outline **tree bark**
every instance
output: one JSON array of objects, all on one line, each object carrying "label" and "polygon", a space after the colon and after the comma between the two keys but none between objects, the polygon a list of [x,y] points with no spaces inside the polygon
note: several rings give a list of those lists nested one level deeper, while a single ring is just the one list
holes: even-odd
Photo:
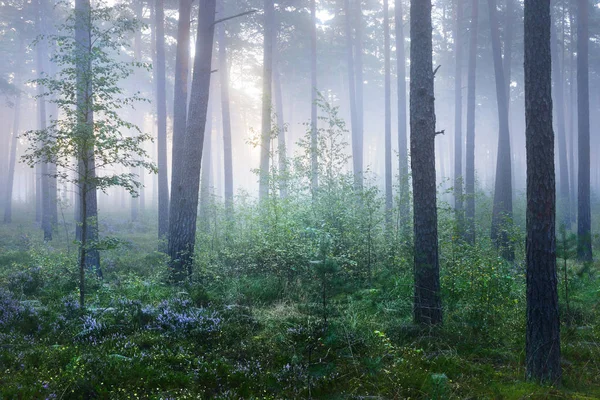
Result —
[{"label": "tree bark", "polygon": [[273,0],[264,0],[264,35],[263,58],[263,73],[262,114],[261,144],[260,151],[259,188],[259,200],[262,202],[268,198],[269,192],[269,169],[271,134],[271,111],[272,89],[273,46],[273,27],[274,9]]},{"label": "tree bark", "polygon": [[454,103],[455,111],[455,118],[454,131],[455,135],[454,152],[454,189],[455,213],[459,237],[463,237],[464,233],[463,189],[462,164],[462,148],[463,144],[462,129],[462,78],[463,46],[463,0],[456,0],[456,15],[454,39],[455,43],[455,85],[454,89],[455,93],[455,99]]},{"label": "tree bark", "polygon": [[356,151],[352,153],[355,160],[355,174],[358,180],[358,188],[362,190],[363,184],[364,156],[364,109],[363,90],[364,86],[363,69],[363,25],[362,0],[356,0],[355,15],[355,39],[354,43],[355,49],[355,63],[356,119],[357,126]]},{"label": "tree bark", "polygon": [[212,56],[216,0],[201,0],[199,7],[197,36],[188,124],[186,130],[182,158],[182,165],[181,176],[174,186],[172,194],[168,251],[171,260],[170,265],[173,272],[173,278],[177,281],[181,281],[186,277],[191,275],[195,243],[201,165],[210,89]]},{"label": "tree bark", "polygon": [[528,379],[559,385],[561,376],[560,355],[560,331],[556,263],[555,210],[555,199],[554,135],[552,125],[551,31],[550,0],[526,0],[524,25],[525,59],[526,148],[527,152],[527,293],[526,365]]},{"label": "tree bark", "polygon": [[[188,82],[190,55],[189,56],[190,40],[190,27],[192,0],[179,0],[179,13],[177,37],[177,45],[175,67],[173,123],[171,185],[169,208],[169,235],[173,230],[172,217],[177,211],[177,187],[182,178],[182,172],[184,168],[183,159],[183,153],[185,149],[185,142],[187,118],[188,100]],[[169,255],[173,256],[169,249],[168,251]]]},{"label": "tree bark", "polygon": [[156,79],[157,87],[156,91],[157,101],[157,136],[158,190],[158,238],[160,241],[159,248],[162,252],[166,250],[165,241],[168,233],[169,205],[168,171],[167,152],[167,120],[166,97],[166,78],[165,55],[164,10],[164,0],[156,0],[155,16],[156,42]]},{"label": "tree bark", "polygon": [[411,0],[410,18],[411,34],[410,93],[411,164],[413,175],[414,215],[414,271],[415,275],[414,292],[414,321],[418,324],[434,325],[442,323],[442,313],[440,291],[436,194],[435,151],[435,125],[436,121],[434,99],[434,75],[432,67],[432,20],[431,15],[432,7],[431,0]]},{"label": "tree bark", "polygon": [[497,162],[491,233],[492,239],[504,258],[509,261],[514,261],[514,250],[507,232],[505,225],[511,223],[513,207],[512,202],[512,183],[511,152],[508,111],[508,99],[506,91],[506,84],[501,52],[497,14],[496,0],[488,0],[490,24],[492,41],[492,49],[494,64],[499,127]]},{"label": "tree bark", "polygon": [[357,106],[355,70],[354,59],[354,43],[352,29],[350,1],[344,0],[345,22],[345,29],[347,53],[347,66],[351,121],[351,133],[353,161],[354,185],[356,190],[362,189],[362,177],[361,173],[362,167],[362,157],[361,146],[362,140],[360,140]]},{"label": "tree bark", "polygon": [[476,74],[479,20],[479,0],[472,0],[471,21],[470,25],[469,44],[468,79],[467,108],[466,143],[466,172],[465,183],[466,205],[466,241],[474,246],[476,240],[475,217],[475,123],[476,101]]},{"label": "tree bark", "polygon": [[591,222],[590,195],[590,132],[589,109],[589,68],[588,64],[589,54],[589,4],[588,0],[578,0],[577,29],[577,89],[578,111],[578,208],[578,233],[577,252],[579,261],[592,261]]}]

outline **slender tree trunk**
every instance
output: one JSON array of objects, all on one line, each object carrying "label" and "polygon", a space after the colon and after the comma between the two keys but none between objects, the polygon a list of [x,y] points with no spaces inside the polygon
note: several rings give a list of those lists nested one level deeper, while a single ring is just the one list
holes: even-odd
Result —
[{"label": "slender tree trunk", "polygon": [[311,119],[311,186],[314,194],[318,188],[318,134],[317,126],[318,122],[317,115],[317,31],[316,4],[316,0],[311,0],[310,4],[311,14],[311,30],[310,34],[311,46]]},{"label": "slender tree trunk", "polygon": [[[179,0],[179,13],[177,37],[177,45],[175,67],[174,98],[173,120],[172,161],[171,186],[169,206],[169,235],[173,232],[175,227],[171,217],[176,213],[179,206],[176,201],[178,196],[177,193],[181,190],[177,186],[181,182],[182,176],[182,172],[186,166],[183,163],[183,153],[185,150],[185,143],[188,100],[188,82],[190,54],[190,27],[192,0]],[[168,253],[173,259],[175,255],[170,250],[171,243],[169,237],[169,246]]]},{"label": "slender tree trunk", "polygon": [[488,0],[494,64],[499,125],[498,149],[496,175],[491,234],[492,239],[501,252],[502,256],[509,261],[514,260],[514,250],[507,233],[503,226],[511,223],[512,215],[512,184],[511,151],[508,112],[508,99],[506,91],[506,84],[502,60],[497,15],[496,0]]},{"label": "slender tree trunk", "polygon": [[167,121],[166,98],[166,83],[165,50],[164,15],[164,0],[156,0],[155,18],[156,40],[156,79],[157,87],[156,91],[157,101],[157,135],[158,189],[158,237],[160,241],[159,250],[166,251],[165,241],[168,233],[169,205],[168,171],[167,152]]},{"label": "slender tree trunk", "polygon": [[278,64],[279,56],[279,52],[276,50],[277,46],[275,46],[274,50],[273,81],[273,87],[275,104],[278,142],[278,165],[279,173],[281,176],[279,184],[280,197],[283,198],[287,197],[287,179],[286,172],[287,168],[286,141],[286,129],[283,116],[283,103],[282,94],[281,75]]},{"label": "slender tree trunk", "polygon": [[392,149],[391,126],[391,77],[390,34],[389,7],[388,0],[383,0],[384,28],[384,97],[385,153],[385,209],[386,213],[385,218],[387,229],[391,230],[392,224],[393,195],[392,178]]},{"label": "slender tree trunk", "polygon": [[80,266],[83,262],[87,268],[95,271],[97,275],[101,276],[99,251],[95,247],[88,248],[90,243],[95,243],[98,238],[98,231],[97,192],[95,187],[92,183],[96,175],[95,167],[93,129],[93,103],[90,54],[91,50],[91,8],[89,0],[76,0],[75,6],[76,18],[75,34],[77,45],[76,49],[77,55],[77,109],[79,124],[83,124],[86,137],[80,149],[78,177],[79,199],[79,215],[78,222],[81,227],[78,238],[81,242]]},{"label": "slender tree trunk", "polygon": [[[570,61],[569,94],[570,98],[569,102],[570,114],[569,128],[570,132],[569,139],[569,160],[570,184],[571,223],[575,222],[575,218],[577,214],[577,195],[576,162],[576,150],[577,122],[575,117],[577,112],[576,99],[576,81],[575,72],[577,68],[575,57],[576,37],[575,33],[576,29],[570,28]],[[575,27],[575,19],[576,7],[572,2],[569,11],[570,26]]]},{"label": "slender tree trunk", "polygon": [[479,21],[479,0],[472,0],[471,19],[469,39],[468,83],[467,104],[466,146],[466,172],[465,183],[466,205],[466,241],[474,246],[476,240],[475,217],[475,121],[476,99],[476,73]]},{"label": "slender tree trunk", "polygon": [[24,62],[23,58],[25,53],[24,46],[24,40],[21,36],[19,44],[20,51],[18,55],[14,80],[14,85],[17,90],[14,103],[14,115],[10,151],[10,156],[8,168],[8,173],[6,187],[6,193],[4,215],[4,223],[12,223],[12,202],[14,183],[16,161],[16,157],[18,148],[18,144],[21,104],[21,79],[22,67]]},{"label": "slender tree trunk", "polygon": [[350,0],[344,0],[344,10],[346,15],[345,22],[345,29],[347,52],[347,63],[348,81],[350,105],[351,117],[353,167],[355,190],[362,190],[362,155],[361,150],[362,146],[360,138],[359,129],[356,93],[356,84],[354,58],[354,44],[352,30]]},{"label": "slender tree trunk", "polygon": [[558,143],[559,169],[560,170],[559,189],[560,196],[559,205],[560,214],[562,214],[561,223],[566,227],[570,226],[569,182],[569,175],[567,157],[565,119],[565,112],[564,87],[563,83],[564,75],[563,65],[559,61],[558,37],[555,23],[553,23],[551,29],[552,72],[553,80],[554,81],[553,102],[556,112],[556,127]]},{"label": "slender tree trunk", "polygon": [[460,237],[463,237],[464,233],[463,189],[462,164],[462,149],[463,145],[462,128],[462,79],[463,47],[463,0],[456,0],[455,42],[455,99],[454,103],[455,109],[455,125],[454,129],[455,133],[454,164],[454,189],[455,211],[458,232]]},{"label": "slender tree trunk", "polygon": [[182,169],[179,181],[175,183],[172,193],[168,252],[170,257],[175,280],[180,281],[191,275],[194,252],[201,164],[209,98],[211,74],[212,51],[213,47],[216,0],[200,0],[198,19],[198,30],[196,42],[196,46],[188,124],[185,134],[184,149],[182,156]]},{"label": "slender tree trunk", "polygon": [[[130,200],[131,216],[131,221],[137,221],[140,210],[143,209],[143,195],[144,190],[143,186],[139,190],[138,196],[132,196]],[[134,35],[134,58],[136,62],[141,62],[141,30],[137,29]],[[135,17],[138,21],[142,19],[143,5],[141,0],[135,0],[133,5],[135,13]],[[143,185],[143,168],[131,167],[130,173],[139,177],[140,181]],[[141,118],[138,111],[135,118],[139,126],[139,121]],[[136,79],[136,83],[140,84],[139,80]]]},{"label": "slender tree trunk", "polygon": [[211,80],[211,85],[206,120],[202,157],[200,183],[200,201],[199,210],[200,230],[207,234],[210,232],[210,225],[211,183],[213,171],[212,170],[212,156],[213,152],[212,145],[212,127],[214,88],[214,80]]},{"label": "slender tree trunk", "polygon": [[506,5],[506,10],[504,32],[504,49],[503,66],[505,79],[507,102],[507,108],[510,120],[511,87],[512,63],[513,46],[515,14],[515,0],[507,0]]},{"label": "slender tree trunk", "polygon": [[400,193],[399,198],[399,214],[400,232],[405,240],[409,238],[410,234],[410,226],[409,222],[410,208],[409,176],[408,167],[407,126],[406,106],[407,101],[406,96],[406,67],[405,44],[403,13],[403,0],[396,0],[395,5],[395,33],[397,68],[398,120],[398,138]]},{"label": "slender tree trunk", "polygon": [[233,182],[233,165],[231,119],[229,93],[229,70],[227,62],[227,39],[224,24],[218,27],[219,63],[219,74],[223,130],[224,166],[224,184],[225,206],[227,220],[231,222],[233,215],[233,199],[234,195]]},{"label": "slender tree trunk", "polygon": [[271,111],[272,89],[273,46],[273,31],[274,7],[273,0],[264,0],[264,36],[263,59],[263,83],[262,104],[262,119],[259,180],[259,198],[261,202],[265,201],[269,194],[269,167],[271,134]]},{"label": "slender tree trunk", "polygon": [[525,0],[524,36],[525,46],[525,89],[527,168],[527,307],[526,354],[527,377],[532,380],[554,384],[559,384],[561,375],[560,356],[560,331],[556,263],[555,212],[555,199],[554,135],[552,125],[551,33],[550,0]]},{"label": "slender tree trunk", "polygon": [[588,64],[589,54],[589,0],[578,0],[577,29],[577,71],[578,127],[578,158],[579,162],[578,175],[578,235],[577,252],[579,261],[592,261],[591,225],[590,192],[590,132],[589,109],[589,68]]},{"label": "slender tree trunk", "polygon": [[431,15],[432,7],[431,0],[411,0],[410,18],[411,32],[410,97],[411,161],[413,176],[414,214],[414,271],[415,275],[414,290],[414,321],[418,324],[436,325],[442,323],[442,312],[440,292],[437,221],[435,161],[435,125],[436,121],[434,99],[434,76],[432,66],[432,20]]}]

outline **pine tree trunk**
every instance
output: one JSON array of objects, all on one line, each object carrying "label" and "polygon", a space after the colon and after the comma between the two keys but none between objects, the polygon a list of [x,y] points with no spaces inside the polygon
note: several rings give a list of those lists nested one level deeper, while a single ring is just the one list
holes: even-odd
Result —
[{"label": "pine tree trunk", "polygon": [[356,91],[356,84],[354,58],[354,42],[352,32],[351,9],[349,0],[344,0],[345,22],[345,29],[347,53],[347,68],[350,106],[351,120],[351,133],[353,161],[354,185],[356,190],[362,189],[362,177],[361,173],[362,167],[362,153],[359,151],[362,146],[359,133]]},{"label": "pine tree trunk", "polygon": [[555,199],[554,135],[552,124],[551,33],[550,0],[525,0],[524,36],[525,46],[525,90],[527,169],[527,309],[526,354],[527,377],[532,380],[554,384],[560,384],[561,371],[560,360],[560,331],[556,263],[555,210]]},{"label": "pine tree trunk", "polygon": [[156,0],[155,18],[156,40],[156,79],[157,87],[156,91],[157,103],[157,153],[158,173],[158,237],[162,244],[159,244],[159,250],[165,251],[166,247],[164,241],[168,235],[169,205],[168,170],[167,151],[167,121],[166,98],[166,83],[165,50],[164,15],[164,0]]},{"label": "pine tree trunk", "polygon": [[498,112],[499,128],[497,162],[491,233],[492,239],[504,258],[509,261],[514,261],[514,250],[507,233],[506,225],[511,223],[513,209],[512,204],[512,184],[511,151],[508,112],[508,99],[506,91],[506,83],[502,60],[496,4],[496,0],[488,0],[494,64]]},{"label": "pine tree trunk", "polygon": [[592,261],[590,190],[590,132],[589,109],[589,68],[588,64],[589,54],[589,0],[578,0],[577,29],[577,93],[578,115],[578,209],[578,235],[577,252],[579,261]]},{"label": "pine tree trunk", "polygon": [[435,125],[436,121],[434,99],[434,76],[432,66],[432,35],[431,0],[411,0],[410,18],[411,32],[410,97],[411,163],[413,175],[414,213],[414,270],[415,274],[414,291],[414,321],[418,324],[434,325],[442,323],[442,313],[440,292],[436,195],[435,150]]},{"label": "pine tree trunk", "polygon": [[475,217],[475,122],[476,100],[476,75],[477,55],[479,24],[479,0],[472,0],[471,21],[470,25],[469,44],[468,79],[467,108],[466,141],[466,170],[465,183],[466,205],[466,241],[474,246],[476,240]]},{"label": "pine tree trunk", "polygon": [[[173,101],[174,106],[173,111],[173,127],[171,167],[171,186],[169,206],[169,234],[171,234],[175,228],[171,218],[177,211],[179,199],[179,194],[182,189],[178,186],[182,179],[182,172],[184,168],[183,159],[183,153],[185,149],[185,143],[188,103],[188,83],[190,55],[190,27],[192,0],[179,0],[179,11],[175,68],[174,94]],[[169,249],[169,255],[174,256]]]},{"label": "pine tree trunk", "polygon": [[364,111],[363,88],[364,84],[363,71],[363,25],[362,0],[356,0],[355,15],[355,33],[356,35],[354,43],[355,49],[355,75],[356,109],[357,137],[356,152],[353,152],[353,158],[355,158],[355,174],[359,182],[358,186],[362,191],[363,183],[364,155]]},{"label": "pine tree trunk", "polygon": [[456,0],[455,43],[455,99],[454,103],[455,111],[455,118],[454,131],[455,135],[454,158],[454,189],[455,213],[459,237],[463,237],[464,233],[463,193],[462,160],[462,148],[463,144],[462,129],[462,85],[463,41],[463,0]]},{"label": "pine tree trunk", "polygon": [[201,0],[199,5],[198,26],[188,122],[183,147],[181,175],[179,181],[175,183],[172,195],[168,249],[168,253],[171,259],[170,265],[173,272],[173,278],[177,281],[181,281],[187,276],[191,276],[195,242],[201,165],[209,99],[210,86],[216,0]]},{"label": "pine tree trunk", "polygon": [[269,194],[269,177],[270,173],[269,169],[271,134],[271,112],[272,90],[273,45],[273,31],[274,7],[273,0],[264,0],[264,35],[263,58],[263,73],[262,114],[261,145],[260,149],[259,190],[259,198],[261,202],[265,201]]},{"label": "pine tree trunk", "polygon": [[384,28],[384,98],[385,154],[385,213],[386,229],[391,230],[392,224],[393,194],[392,177],[392,149],[391,126],[391,77],[390,34],[389,7],[388,0],[383,0]]}]

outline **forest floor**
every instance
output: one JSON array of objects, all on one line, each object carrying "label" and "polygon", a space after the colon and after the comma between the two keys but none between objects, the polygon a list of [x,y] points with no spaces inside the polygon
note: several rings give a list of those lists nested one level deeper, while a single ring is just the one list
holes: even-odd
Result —
[{"label": "forest floor", "polygon": [[562,330],[562,384],[543,386],[525,381],[524,360],[524,274],[509,267],[495,275],[471,275],[471,279],[456,279],[444,262],[442,281],[446,297],[444,326],[433,329],[417,328],[410,323],[412,295],[411,267],[396,272],[378,271],[369,285],[350,289],[333,279],[308,290],[301,282],[258,274],[226,274],[209,263],[190,285],[170,286],[164,256],[155,251],[154,225],[124,223],[125,218],[112,217],[101,221],[102,231],[123,239],[120,247],[102,252],[104,280],[88,274],[86,307],[82,310],[78,304],[76,245],[64,235],[74,227],[57,226],[54,241],[43,244],[39,230],[29,214],[19,213],[12,225],[0,225],[0,399],[212,399],[290,399],[294,398],[365,399],[600,399],[600,275],[597,263],[584,270],[569,262],[570,294],[568,315],[561,294]]}]

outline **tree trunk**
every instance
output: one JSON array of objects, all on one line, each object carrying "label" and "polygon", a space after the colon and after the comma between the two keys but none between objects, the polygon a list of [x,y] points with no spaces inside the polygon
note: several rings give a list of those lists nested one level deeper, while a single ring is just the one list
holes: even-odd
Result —
[{"label": "tree trunk", "polygon": [[259,198],[261,202],[265,201],[269,194],[269,166],[270,154],[271,132],[271,111],[272,89],[273,46],[273,27],[274,9],[273,0],[264,0],[264,36],[263,59],[263,73],[262,114],[261,145],[260,151],[259,190]]},{"label": "tree trunk", "polygon": [[432,68],[432,35],[431,0],[411,0],[410,18],[411,32],[410,97],[411,161],[413,176],[414,214],[414,271],[415,275],[414,290],[414,321],[418,324],[436,325],[442,323],[442,313],[440,292],[436,195],[435,152],[435,125],[436,121],[434,99],[434,76]]},{"label": "tree trunk", "polygon": [[554,135],[552,124],[551,33],[550,0],[525,0],[524,36],[525,46],[525,84],[527,175],[527,309],[526,354],[527,377],[532,380],[554,384],[560,384],[561,371],[560,360],[560,331],[556,263],[555,210],[555,199]]},{"label": "tree trunk", "polygon": [[362,152],[358,150],[362,148],[359,132],[357,109],[356,90],[356,84],[354,58],[354,48],[352,31],[350,0],[344,0],[344,10],[346,15],[345,22],[345,29],[347,52],[347,66],[349,94],[351,118],[351,132],[353,161],[354,183],[356,190],[362,189],[362,177],[361,173],[362,167]]},{"label": "tree trunk", "polygon": [[162,244],[158,245],[160,250],[165,251],[167,246],[163,245],[168,233],[169,205],[168,170],[167,153],[167,121],[166,98],[166,83],[165,50],[164,15],[164,0],[156,0],[155,18],[156,40],[156,79],[157,87],[156,91],[157,103],[157,136],[158,190],[158,237]]},{"label": "tree trunk", "polygon": [[392,178],[392,150],[391,127],[391,71],[390,48],[390,34],[389,7],[388,0],[383,0],[384,28],[384,85],[385,139],[385,213],[386,228],[391,230],[392,224],[393,195]]},{"label": "tree trunk", "polygon": [[502,61],[498,22],[497,17],[496,0],[488,0],[494,64],[498,112],[499,128],[497,162],[493,208],[491,234],[492,239],[504,258],[510,261],[514,261],[514,250],[507,232],[505,224],[511,224],[512,214],[512,184],[511,151],[508,112],[508,99],[506,91],[506,83]]},{"label": "tree trunk", "polygon": [[6,193],[4,215],[4,223],[12,223],[12,197],[14,185],[16,158],[18,148],[18,144],[21,104],[21,77],[24,60],[23,60],[25,52],[24,47],[25,40],[22,36],[19,41],[20,45],[20,49],[17,60],[14,81],[14,85],[16,89],[16,93],[14,105],[14,114],[12,134],[10,149],[10,156],[8,168],[8,173],[6,187]]},{"label": "tree trunk", "polygon": [[463,193],[462,160],[462,148],[463,144],[462,129],[462,78],[463,46],[463,0],[456,0],[455,41],[455,99],[454,103],[455,109],[455,121],[454,128],[455,136],[454,159],[454,190],[455,212],[459,237],[463,237],[464,233]]},{"label": "tree trunk", "polygon": [[171,260],[170,265],[173,272],[173,278],[178,282],[191,275],[194,252],[201,164],[209,98],[211,75],[211,70],[216,0],[201,0],[199,7],[197,36],[188,124],[185,134],[183,152],[181,162],[182,167],[180,179],[174,183],[172,194],[168,251]]},{"label": "tree trunk", "polygon": [[553,23],[551,29],[552,72],[553,79],[554,83],[553,100],[556,112],[556,127],[558,143],[559,168],[560,172],[559,187],[560,198],[559,203],[560,214],[562,214],[561,222],[567,229],[570,225],[569,182],[569,175],[567,157],[565,119],[565,110],[564,87],[563,83],[564,77],[564,69],[559,60],[558,36],[555,23]]},{"label": "tree trunk", "polygon": [[[570,182],[571,223],[575,222],[575,217],[577,214],[577,184],[575,163],[576,157],[576,150],[577,122],[575,117],[576,113],[576,83],[575,72],[577,68],[575,57],[575,47],[576,37],[575,29],[570,28],[570,58],[569,62],[570,66],[569,89],[569,103],[570,113],[569,128],[570,132],[569,139],[569,160]],[[569,11],[570,27],[575,27],[575,19],[576,7],[572,2]]]},{"label": "tree trunk", "polygon": [[232,142],[231,121],[229,91],[229,70],[227,62],[227,38],[224,25],[222,25],[218,28],[219,62],[219,74],[223,130],[224,166],[224,184],[225,206],[227,220],[231,221],[233,214],[233,199],[234,195],[233,182],[233,167]]},{"label": "tree trunk", "polygon": [[[142,201],[143,186],[139,190],[138,196],[132,196],[130,201],[131,221],[137,221],[139,212],[143,208]],[[134,58],[135,62],[141,62],[141,30],[137,29],[134,35]],[[134,0],[133,9],[134,7],[135,17],[138,21],[142,19],[143,5],[140,0]],[[143,185],[143,172],[141,168],[131,167],[130,172],[133,176],[139,176],[141,182]],[[140,119],[139,112],[136,112],[135,120],[138,125]],[[137,78],[136,80],[136,84],[141,84]]]},{"label": "tree trunk", "polygon": [[410,235],[409,215],[410,213],[410,203],[407,138],[406,93],[406,66],[404,25],[403,16],[403,0],[396,0],[395,7],[395,32],[397,71],[398,119],[398,139],[400,196],[399,194],[399,230],[406,241]]},{"label": "tree trunk", "polygon": [[213,110],[214,88],[214,81],[211,80],[211,85],[209,97],[209,103],[207,108],[207,112],[202,157],[200,183],[200,204],[199,209],[200,231],[206,233],[210,233],[210,215],[211,191],[212,166],[212,156],[213,152],[212,145],[212,122]]},{"label": "tree trunk", "polygon": [[577,83],[578,117],[578,211],[578,233],[577,252],[579,261],[592,261],[591,222],[590,195],[590,132],[589,109],[589,68],[588,64],[589,54],[589,27],[588,22],[589,4],[588,0],[578,0],[577,29]]},{"label": "tree trunk", "polygon": [[479,21],[479,0],[472,0],[472,9],[469,40],[468,82],[467,105],[466,146],[466,172],[465,183],[466,205],[466,239],[469,244],[474,245],[476,240],[475,217],[475,122],[476,100],[476,73]]},{"label": "tree trunk", "polygon": [[317,127],[318,123],[317,110],[317,31],[316,4],[316,0],[311,0],[310,4],[311,14],[311,30],[310,34],[311,46],[311,120],[311,186],[314,194],[318,188],[318,133]]},{"label": "tree trunk", "polygon": [[[93,143],[93,138],[87,137],[79,150],[80,154],[78,174],[79,204],[79,212],[78,225],[80,226],[78,239],[81,243],[81,254],[80,265],[84,264],[87,268],[95,271],[101,277],[99,252],[95,247],[87,248],[90,243],[94,243],[98,240],[97,201],[97,192],[95,186],[91,183],[95,178],[95,163]],[[86,131],[85,135],[93,135],[93,103],[90,56],[91,48],[91,8],[89,0],[76,0],[75,7],[76,16],[75,37],[78,44],[75,50],[77,54],[77,111],[80,124],[87,125],[81,130]]]},{"label": "tree trunk", "polygon": [[[185,142],[187,118],[188,100],[188,81],[190,54],[190,27],[192,0],[179,0],[179,13],[177,37],[177,45],[175,67],[173,123],[171,188],[169,206],[169,235],[173,230],[172,216],[176,213],[179,206],[176,202],[177,198],[176,191],[178,190],[177,186],[182,178],[182,172],[185,167],[183,163],[183,153],[185,150]],[[169,255],[174,256],[169,249]]]}]

